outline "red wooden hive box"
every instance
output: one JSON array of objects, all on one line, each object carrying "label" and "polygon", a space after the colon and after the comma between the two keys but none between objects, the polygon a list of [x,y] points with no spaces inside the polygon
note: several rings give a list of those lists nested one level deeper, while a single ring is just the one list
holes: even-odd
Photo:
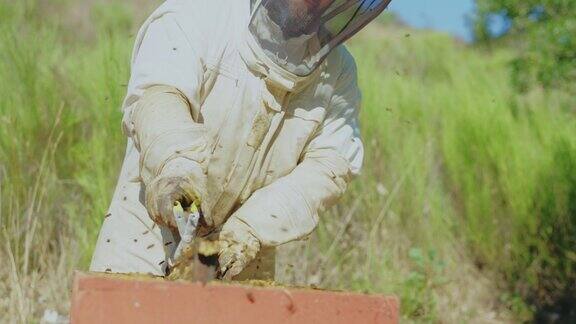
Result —
[{"label": "red wooden hive box", "polygon": [[292,288],[263,287],[218,283],[211,284],[171,282],[149,279],[138,280],[100,275],[77,273],[74,280],[71,316],[71,323],[76,324],[101,323],[109,324],[120,323],[236,323],[240,324],[279,323],[328,323],[332,324],[347,323],[364,323],[397,324],[399,317],[399,303],[396,297]]}]

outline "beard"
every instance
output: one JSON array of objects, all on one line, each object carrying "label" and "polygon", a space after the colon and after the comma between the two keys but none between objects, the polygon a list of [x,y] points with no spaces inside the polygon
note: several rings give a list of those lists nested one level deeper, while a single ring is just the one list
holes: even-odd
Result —
[{"label": "beard", "polygon": [[294,8],[290,7],[289,0],[272,0],[267,2],[266,7],[267,8],[269,17],[279,26],[282,31],[284,38],[287,39],[298,37],[302,35],[309,35],[318,30],[318,26],[321,14],[320,14],[315,10],[307,8]]}]

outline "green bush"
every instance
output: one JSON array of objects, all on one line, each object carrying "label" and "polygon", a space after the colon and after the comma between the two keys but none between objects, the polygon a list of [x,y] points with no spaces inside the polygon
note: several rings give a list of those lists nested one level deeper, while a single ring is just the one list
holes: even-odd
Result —
[{"label": "green bush", "polygon": [[[519,55],[512,63],[515,83],[522,90],[527,90],[536,85],[541,85],[548,88],[560,88],[573,92],[576,81],[576,40],[574,36],[576,32],[576,2],[569,0],[530,0],[526,1],[516,0],[478,0],[478,13],[476,23],[476,30],[477,38],[483,42],[493,42],[497,36],[513,44]],[[496,17],[502,20],[509,26],[504,30],[503,35],[493,35],[490,31]]]}]

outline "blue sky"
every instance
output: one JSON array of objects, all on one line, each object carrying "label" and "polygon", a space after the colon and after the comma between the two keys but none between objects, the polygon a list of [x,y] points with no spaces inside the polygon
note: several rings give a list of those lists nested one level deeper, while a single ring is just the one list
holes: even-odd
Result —
[{"label": "blue sky", "polygon": [[412,26],[419,28],[428,28],[447,32],[466,40],[471,40],[472,36],[466,22],[466,16],[471,15],[474,11],[474,0],[393,0],[389,8],[393,12],[400,16],[403,21]]}]

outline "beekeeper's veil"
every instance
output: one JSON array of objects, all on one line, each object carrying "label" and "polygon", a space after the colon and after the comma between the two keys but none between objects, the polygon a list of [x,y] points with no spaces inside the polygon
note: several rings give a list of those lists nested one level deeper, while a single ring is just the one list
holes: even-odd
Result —
[{"label": "beekeeper's veil", "polygon": [[391,0],[252,0],[252,15],[249,25],[249,46],[255,55],[265,63],[267,69],[296,81],[312,74],[334,48],[354,35],[375,18],[387,7]]}]

